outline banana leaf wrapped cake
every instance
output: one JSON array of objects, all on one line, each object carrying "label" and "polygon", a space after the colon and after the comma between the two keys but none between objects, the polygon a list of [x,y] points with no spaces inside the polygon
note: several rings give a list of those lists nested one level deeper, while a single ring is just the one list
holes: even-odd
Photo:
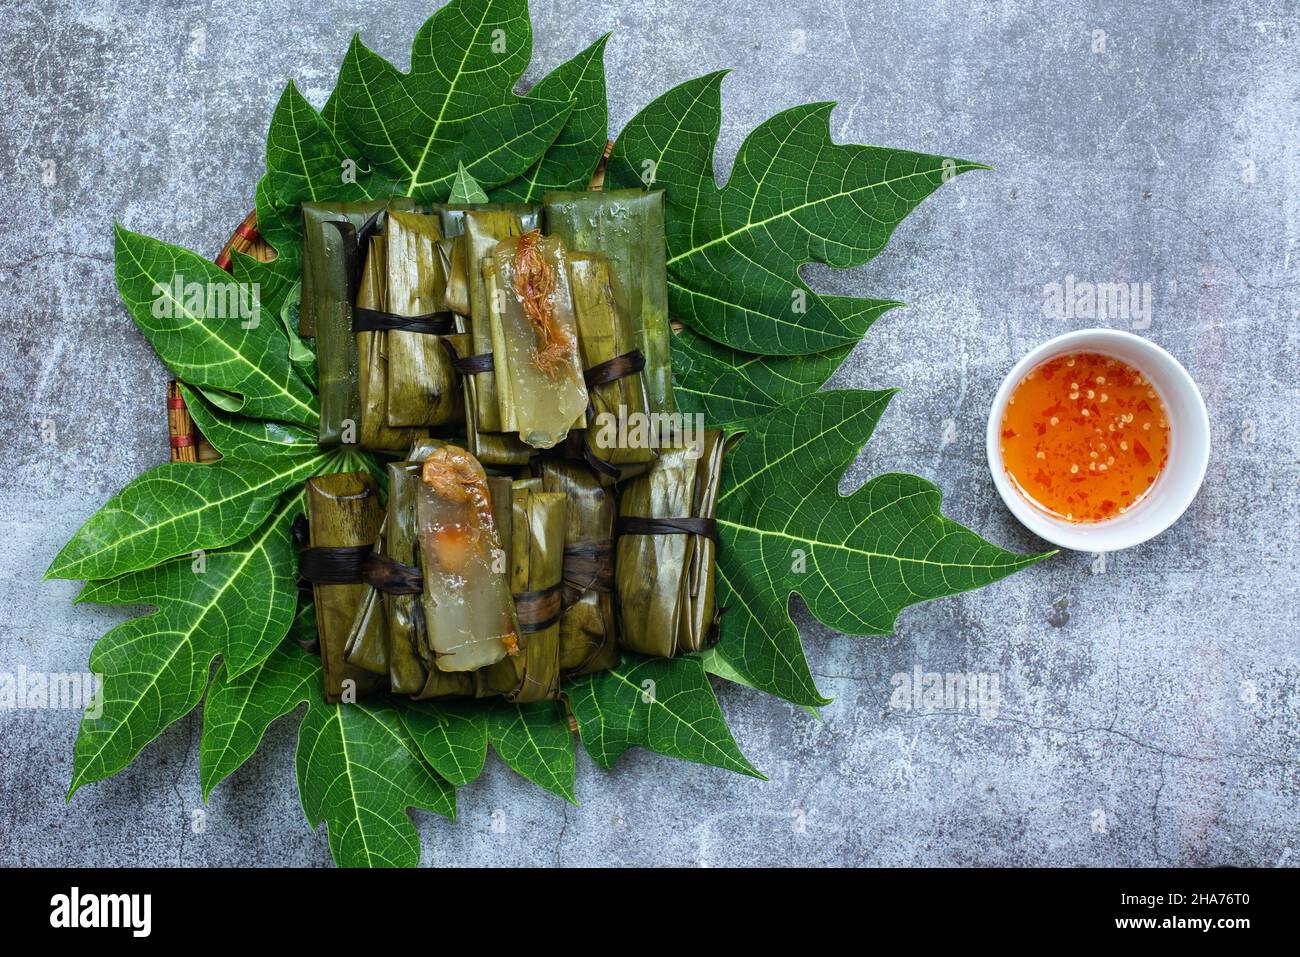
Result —
[{"label": "banana leaf wrapped cake", "polygon": [[381,511],[379,488],[368,473],[322,476],[308,480],[309,548],[303,554],[303,577],[312,582],[327,698],[334,701],[381,689],[410,698],[499,698],[518,703],[558,699],[567,680],[618,665],[621,650],[666,657],[702,651],[716,638],[714,567],[718,544],[715,515],[726,443],[721,432],[680,426],[672,395],[661,192],[547,193],[543,234],[542,207],[506,204],[438,205],[427,215],[407,201],[305,205],[303,322],[314,323],[322,378],[322,444],[353,440],[369,450],[396,453],[386,467],[387,507]]},{"label": "banana leaf wrapped cake", "polygon": [[415,203],[402,197],[389,201],[371,201],[356,203],[304,203],[302,210],[304,229],[300,334],[317,339],[317,361],[321,414],[318,437],[321,445],[335,445],[346,440],[355,441],[355,427],[361,416],[358,390],[358,359],[352,327],[352,312],[361,261],[353,252],[360,237],[365,238],[384,209],[412,209]]},{"label": "banana leaf wrapped cake", "polygon": [[671,329],[668,312],[664,191],[631,189],[610,191],[548,192],[543,197],[547,232],[560,238],[569,249],[602,253],[609,261],[617,280],[614,286],[620,310],[629,322],[632,335],[645,360],[645,376],[651,411],[665,414],[677,411],[672,389],[671,360]]},{"label": "banana leaf wrapped cake", "polygon": [[384,514],[379,504],[379,489],[367,473],[338,473],[310,478],[305,485],[310,546],[300,556],[300,573],[314,581],[312,585],[326,700],[354,699],[383,685],[383,677],[348,663],[344,652],[359,608],[371,590],[354,574],[363,554],[369,553],[378,537]]},{"label": "banana leaf wrapped cake", "polygon": [[366,449],[402,451],[430,428],[463,420],[463,398],[453,360],[439,337],[453,331],[453,320],[446,308],[446,274],[437,249],[442,237],[436,217],[391,209],[383,215],[381,232],[369,238],[367,255],[354,306],[353,321],[359,363],[360,445]]},{"label": "banana leaf wrapped cake", "polygon": [[592,470],[581,463],[548,458],[535,465],[544,491],[562,495],[565,500],[566,523],[562,570],[564,608],[559,625],[560,666],[563,676],[572,677],[613,667],[619,662],[614,601],[614,534],[618,508],[614,491],[603,486]]},{"label": "banana leaf wrapped cake", "polygon": [[444,235],[455,239],[440,246],[448,271],[446,300],[449,308],[458,314],[457,330],[468,334],[468,341],[457,345],[458,367],[466,381],[464,393],[471,450],[486,465],[523,465],[532,451],[502,429],[487,293],[481,267],[498,242],[537,229],[541,214],[540,206],[520,204],[485,204],[457,205],[443,204],[435,207]]},{"label": "banana leaf wrapped cake", "polygon": [[706,429],[697,446],[665,450],[648,472],[628,483],[622,494],[617,530],[616,579],[619,608],[619,645],[629,650],[665,658],[705,649],[713,640],[717,615],[714,596],[714,565],[718,541],[715,516],[725,442],[720,431]]},{"label": "banana leaf wrapped cake", "polygon": [[560,690],[560,626],[562,603],[562,576],[567,502],[563,494],[541,491],[536,480],[515,482],[510,491],[510,581],[519,630],[520,654],[506,657],[477,673],[479,696],[500,695],[511,701],[529,702],[557,698]]},{"label": "banana leaf wrapped cake", "polygon": [[[421,588],[388,592],[383,596],[388,620],[389,678],[392,691],[418,698],[472,696],[474,692],[473,678],[468,673],[444,671],[436,666],[436,656],[429,638]],[[424,462],[424,456],[415,461],[390,464],[389,469],[389,498],[386,553],[390,559],[418,571],[422,562],[418,534],[418,500]]]},{"label": "banana leaf wrapped cake", "polygon": [[636,344],[624,312],[618,305],[617,280],[607,258],[601,253],[577,252],[569,254],[568,265],[577,335],[589,400],[585,430],[571,434],[581,456],[597,471],[606,485],[644,472],[657,456],[649,418],[650,402],[643,373],[646,358]]}]

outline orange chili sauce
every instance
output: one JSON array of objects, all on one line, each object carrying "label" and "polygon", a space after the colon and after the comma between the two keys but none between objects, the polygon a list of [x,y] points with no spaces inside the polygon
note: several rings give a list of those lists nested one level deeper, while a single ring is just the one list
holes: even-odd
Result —
[{"label": "orange chili sauce", "polygon": [[1096,353],[1081,352],[1058,356],[1035,367],[1013,390],[1001,423],[1000,442],[1003,463],[1008,475],[1029,501],[1048,513],[1075,522],[1096,522],[1112,518],[1134,506],[1150,491],[1168,461],[1169,421],[1161,399],[1140,371],[1118,359]]}]

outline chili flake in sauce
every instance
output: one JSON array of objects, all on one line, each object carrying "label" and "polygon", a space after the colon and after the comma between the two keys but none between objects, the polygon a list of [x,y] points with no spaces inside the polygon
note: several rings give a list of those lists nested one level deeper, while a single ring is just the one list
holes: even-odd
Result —
[{"label": "chili flake in sauce", "polygon": [[1168,417],[1158,394],[1140,371],[1120,360],[1102,354],[1082,352],[1058,356],[1035,367],[1014,389],[1001,423],[1000,444],[1004,468],[1023,495],[1044,511],[1074,522],[1094,522],[1109,519],[1134,506],[1150,491],[1167,463],[1169,447]]}]

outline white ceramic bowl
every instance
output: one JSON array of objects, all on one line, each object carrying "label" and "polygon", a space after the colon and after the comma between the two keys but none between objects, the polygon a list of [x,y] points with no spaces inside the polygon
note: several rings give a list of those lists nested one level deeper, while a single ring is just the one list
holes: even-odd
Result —
[{"label": "white ceramic bowl", "polygon": [[[1146,339],[1123,331],[1097,328],[1071,332],[1049,340],[1029,352],[1008,372],[994,399],[987,423],[986,448],[991,475],[1003,500],[1015,517],[1033,533],[1062,548],[1093,552],[1108,552],[1135,546],[1161,533],[1182,515],[1199,490],[1207,468],[1210,442],[1208,416],[1204,402],[1191,376],[1168,352]],[[1096,352],[1124,361],[1139,370],[1150,382],[1165,405],[1170,426],[1170,447],[1167,465],[1146,498],[1124,513],[1098,523],[1075,523],[1052,516],[1030,502],[1014,485],[1003,464],[1000,447],[1000,426],[1010,395],[1027,373],[1044,361],[1071,352]]]}]

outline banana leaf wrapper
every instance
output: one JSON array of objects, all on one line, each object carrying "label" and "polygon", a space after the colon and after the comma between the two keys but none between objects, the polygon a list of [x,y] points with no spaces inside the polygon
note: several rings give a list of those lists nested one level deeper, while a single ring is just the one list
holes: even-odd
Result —
[{"label": "banana leaf wrapper", "polygon": [[519,222],[519,232],[526,232],[540,227],[541,207],[535,204],[484,204],[434,204],[433,211],[439,218],[444,238],[444,261],[447,267],[447,301],[449,309],[463,317],[471,315],[469,278],[472,274],[467,265],[467,243],[457,241],[465,232],[465,212],[507,212],[513,214]]},{"label": "banana leaf wrapper", "polygon": [[566,520],[563,573],[565,607],[560,622],[560,667],[564,679],[615,667],[620,659],[616,641],[616,618],[614,604],[614,530],[618,509],[614,491],[604,486],[589,468],[580,463],[548,459],[535,465],[545,492],[564,494],[566,502]]},{"label": "banana leaf wrapper", "polygon": [[[437,334],[383,328],[355,333],[360,365],[358,388],[361,407],[360,445],[368,450],[402,451],[431,428],[463,419],[463,398],[451,357]],[[384,233],[371,238],[356,302],[357,308],[401,316],[428,316],[444,305],[442,272],[436,249],[438,223],[432,217],[391,211],[386,218]]]},{"label": "banana leaf wrapper", "polygon": [[414,207],[413,200],[398,198],[391,201],[371,201],[356,203],[303,203],[303,244],[302,297],[300,309],[300,334],[317,338],[317,365],[321,415],[317,439],[323,445],[337,445],[342,441],[347,423],[358,423],[360,418],[358,375],[359,365],[352,325],[353,298],[345,255],[345,239],[333,223],[348,223],[358,231],[368,219],[386,208],[409,209]]},{"label": "banana leaf wrapper", "polygon": [[[413,696],[417,700],[444,698],[474,698],[476,687],[473,672],[444,672],[435,667],[428,669],[426,683],[419,693]],[[419,620],[423,622],[422,615]]]},{"label": "banana leaf wrapper", "polygon": [[465,319],[469,312],[467,274],[465,264],[465,249],[458,237],[446,237],[438,243],[439,258],[446,276],[445,301],[449,310],[457,315],[457,331],[465,331],[467,327]]},{"label": "banana leaf wrapper", "polygon": [[[389,675],[388,619],[382,593],[367,584],[367,590],[358,608],[345,643],[345,657],[348,664],[378,675]],[[375,554],[384,554],[387,522],[385,518],[374,548]]]},{"label": "banana leaf wrapper", "polygon": [[588,398],[581,365],[565,247],[558,239],[533,232],[498,243],[483,264],[484,283],[488,296],[501,431],[516,433],[528,445],[545,450],[563,441],[572,427],[584,425]]},{"label": "banana leaf wrapper", "polygon": [[[526,465],[537,451],[523,442],[513,433],[481,431],[477,412],[478,406],[477,398],[480,374],[466,374],[461,377],[464,397],[466,436],[468,450],[485,465],[500,467],[518,467]],[[467,357],[473,354],[472,338],[467,334],[455,334],[445,338],[458,357]]]},{"label": "banana leaf wrapper", "polygon": [[[419,695],[425,687],[428,677],[428,664],[421,655],[419,640],[423,625],[423,615],[419,595],[385,594],[383,598],[388,628],[386,637],[387,661],[390,689],[396,693]],[[388,557],[404,564],[419,567],[417,501],[422,461],[392,463],[388,466],[389,490],[385,552]]]},{"label": "banana leaf wrapper", "polygon": [[[393,451],[405,449],[417,439],[428,434],[425,428],[394,428],[387,425],[388,363],[386,331],[366,331],[354,334],[360,365],[358,387],[360,404],[359,427],[359,444],[363,449]],[[376,236],[371,239],[356,303],[357,307],[384,311],[383,295],[386,260],[383,236]]]},{"label": "banana leaf wrapper", "polygon": [[477,460],[455,445],[435,450],[424,464],[417,490],[417,532],[423,576],[422,604],[427,632],[427,646],[435,668],[444,672],[470,672],[495,663],[511,653],[518,653],[518,629],[509,584],[508,552],[503,547],[493,509],[488,477]]},{"label": "banana leaf wrapper", "polygon": [[[387,331],[389,367],[386,424],[393,427],[436,427],[463,420],[463,394],[449,354],[436,334],[391,330]],[[389,212],[385,231],[387,270],[386,309],[403,317],[446,313],[446,275],[437,247],[442,238],[436,217],[416,213]]]},{"label": "banana leaf wrapper", "polygon": [[[378,487],[370,475],[362,471],[312,477],[305,482],[310,547],[355,547],[372,545],[378,535],[383,519]],[[345,659],[345,647],[359,608],[371,588],[364,584],[313,584],[318,637],[324,675],[324,691],[327,701],[339,701],[350,686],[358,697],[384,685],[382,676],[349,664]]]},{"label": "banana leaf wrapper", "polygon": [[512,489],[511,512],[510,584],[516,607],[519,626],[520,653],[503,659],[478,673],[478,696],[498,694],[510,701],[529,702],[557,698],[560,690],[560,629],[564,535],[566,519],[566,502],[563,494],[535,491],[526,484],[516,483]]},{"label": "banana leaf wrapper", "polygon": [[677,410],[672,388],[671,361],[671,330],[668,309],[664,191],[633,190],[549,192],[543,196],[547,232],[560,237],[569,249],[601,252],[609,259],[617,280],[614,288],[619,306],[646,361],[644,375],[652,412],[671,413]]},{"label": "banana leaf wrapper", "polygon": [[606,257],[601,253],[571,252],[568,263],[581,360],[588,387],[589,405],[582,454],[602,476],[605,485],[643,473],[657,457],[654,437],[648,427],[650,404],[643,372],[636,364],[644,361],[625,315],[618,305],[617,280]]},{"label": "banana leaf wrapper", "polygon": [[717,546],[714,539],[699,533],[635,534],[624,528],[626,519],[711,519],[715,517],[725,443],[719,430],[706,430],[701,437],[698,458],[688,447],[665,450],[649,471],[626,484],[621,498],[615,569],[619,622],[618,642],[626,650],[665,658],[705,649],[714,639],[716,620],[714,573]]}]

